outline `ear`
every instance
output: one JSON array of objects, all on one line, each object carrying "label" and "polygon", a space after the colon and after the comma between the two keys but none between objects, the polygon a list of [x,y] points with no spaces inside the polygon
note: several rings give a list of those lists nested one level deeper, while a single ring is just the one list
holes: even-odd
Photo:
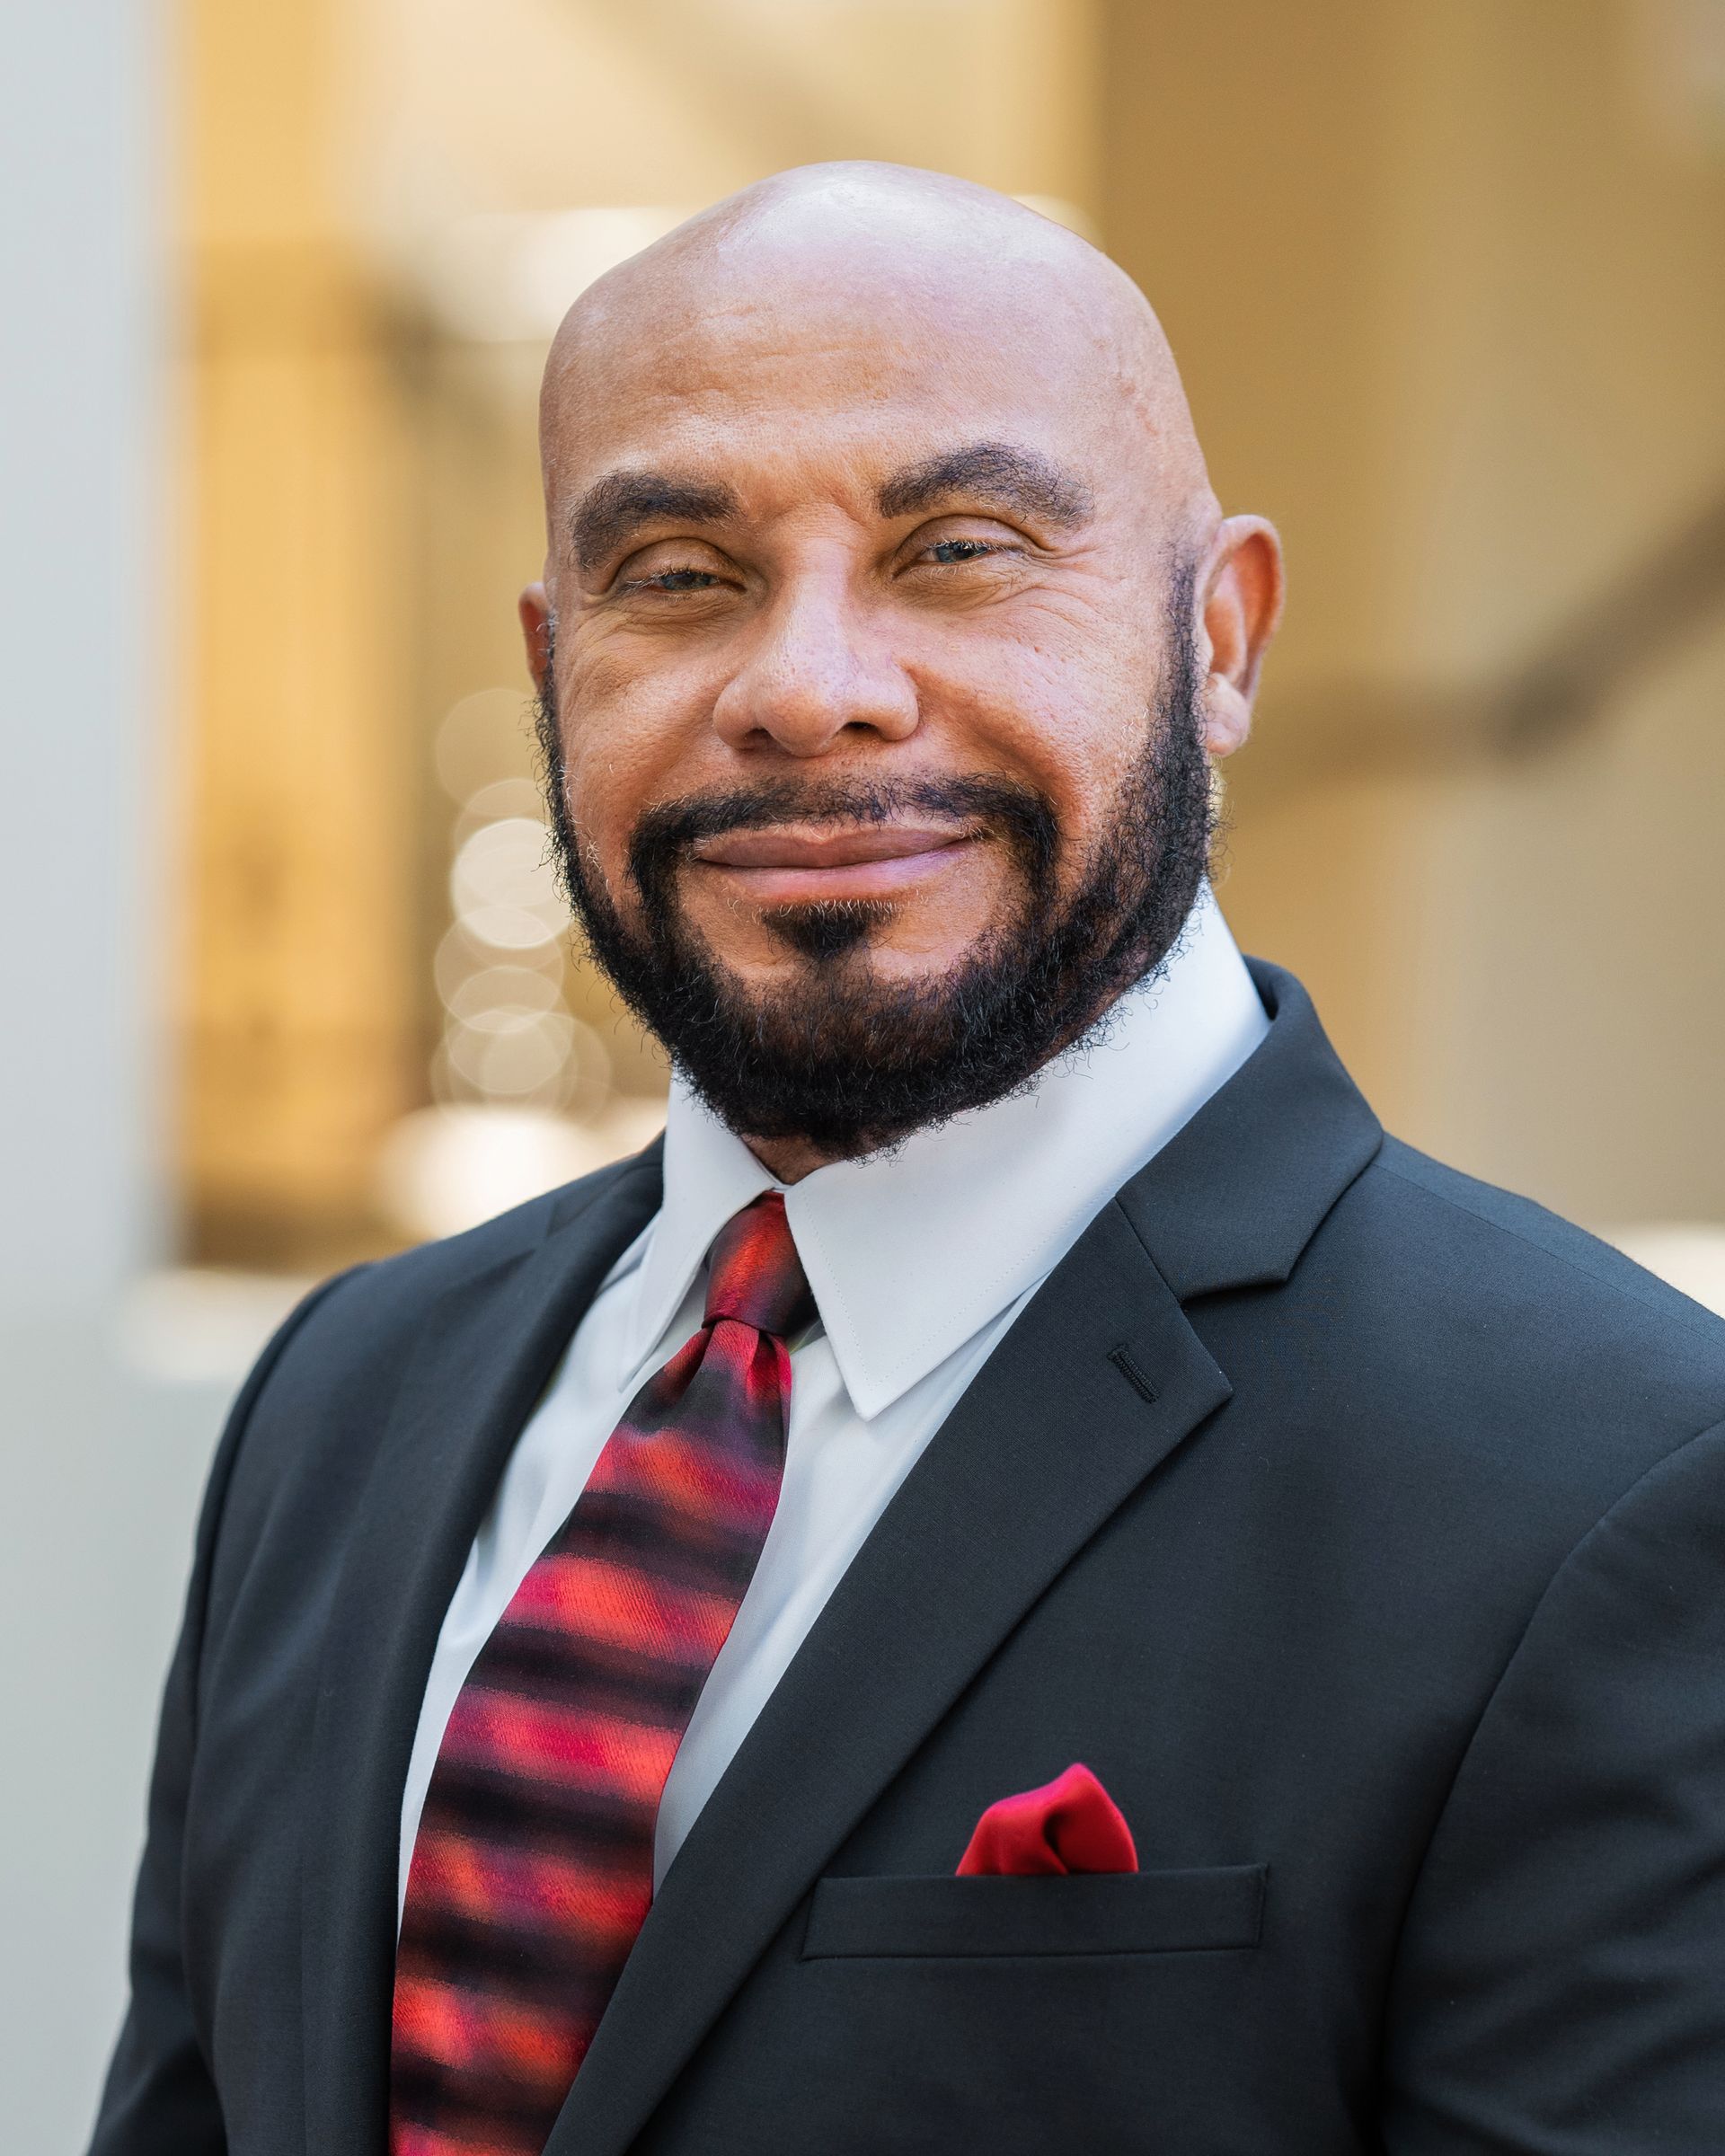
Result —
[{"label": "ear", "polygon": [[1201,632],[1199,660],[1205,670],[1203,705],[1206,747],[1213,757],[1228,755],[1246,740],[1261,661],[1279,622],[1285,593],[1281,544],[1273,526],[1261,517],[1239,516],[1222,520],[1206,557],[1195,595]]},{"label": "ear", "polygon": [[544,694],[547,686],[546,676],[551,657],[552,613],[544,583],[535,582],[524,589],[518,600],[518,614],[524,636],[528,667],[535,690]]}]

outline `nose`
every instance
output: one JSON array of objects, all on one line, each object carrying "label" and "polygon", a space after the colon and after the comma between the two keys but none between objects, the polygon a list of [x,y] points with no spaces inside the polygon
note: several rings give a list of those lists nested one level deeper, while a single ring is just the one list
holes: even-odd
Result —
[{"label": "nose", "polygon": [[830,582],[811,580],[782,590],[761,621],[757,639],[715,702],[712,723],[729,746],[740,749],[772,745],[796,757],[818,757],[840,740],[865,731],[889,742],[907,738],[918,727],[919,712],[916,686],[865,615],[855,597],[836,579]]}]

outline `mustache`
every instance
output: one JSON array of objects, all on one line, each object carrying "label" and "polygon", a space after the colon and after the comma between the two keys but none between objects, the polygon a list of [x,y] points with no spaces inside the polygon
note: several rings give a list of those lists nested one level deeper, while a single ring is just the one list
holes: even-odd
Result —
[{"label": "mustache", "polygon": [[644,812],[631,836],[628,871],[650,910],[654,898],[666,895],[678,865],[695,843],[739,831],[804,823],[885,824],[911,813],[967,827],[982,825],[1007,841],[1039,901],[1052,888],[1059,826],[1046,799],[1028,786],[995,777],[964,776],[885,781],[769,781],[756,785],[681,797]]}]

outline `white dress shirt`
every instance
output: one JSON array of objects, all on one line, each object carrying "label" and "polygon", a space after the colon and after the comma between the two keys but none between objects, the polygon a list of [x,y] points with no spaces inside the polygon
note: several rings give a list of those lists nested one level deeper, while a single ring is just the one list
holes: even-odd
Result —
[{"label": "white dress shirt", "polygon": [[786,1214],[821,1321],[794,1348],[786,1458],[779,1503],[755,1574],[678,1749],[656,1821],[656,1886],[845,1568],[933,1436],[1028,1299],[1115,1191],[1146,1163],[1252,1053],[1269,1027],[1264,1009],[1208,887],[1164,970],[1119,1000],[1100,1029],[1043,1070],[1032,1089],[913,1137],[888,1154],[822,1167],[788,1189],[678,1082],[668,1099],[662,1207],[609,1272],[513,1451],[447,1613],[435,1651],[406,1778],[401,1819],[400,1893],[443,1729],[472,1664],[533,1561],[572,1510],[604,1445],[637,1389],[702,1323],[706,1253],[722,1224],[765,1189],[784,1188]]}]

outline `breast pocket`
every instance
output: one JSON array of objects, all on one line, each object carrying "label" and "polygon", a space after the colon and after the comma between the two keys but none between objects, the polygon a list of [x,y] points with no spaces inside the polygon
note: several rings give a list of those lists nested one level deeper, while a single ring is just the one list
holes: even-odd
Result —
[{"label": "breast pocket", "polygon": [[801,1959],[961,1959],[996,1957],[1135,1956],[1255,1948],[1261,1934],[1269,1869],[1258,1865],[1116,1874],[1047,1877],[828,1877],[816,1887],[801,1948]]}]

